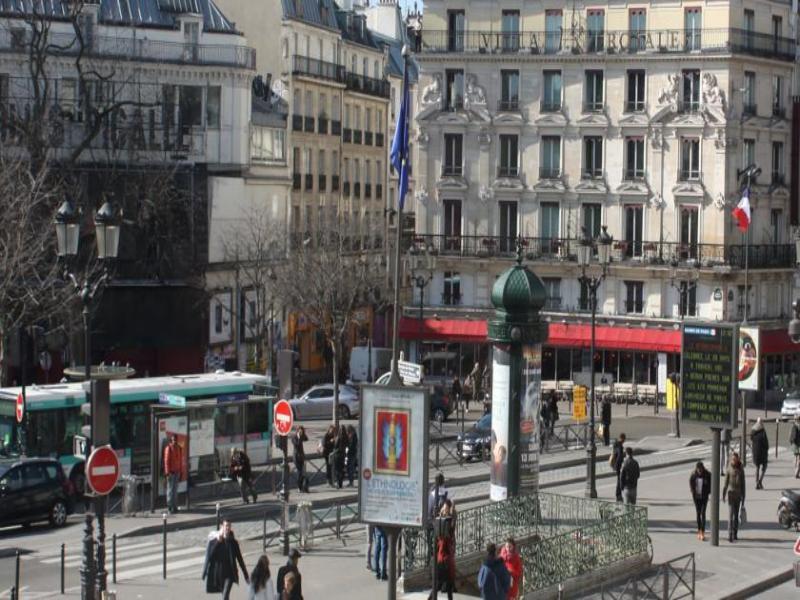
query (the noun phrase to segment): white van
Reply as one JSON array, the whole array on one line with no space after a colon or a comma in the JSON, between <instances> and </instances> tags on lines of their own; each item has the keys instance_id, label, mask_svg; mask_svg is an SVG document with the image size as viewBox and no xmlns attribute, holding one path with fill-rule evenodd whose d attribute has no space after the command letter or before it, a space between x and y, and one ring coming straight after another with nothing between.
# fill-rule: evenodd
<instances>
[{"instance_id":1,"label":"white van","mask_svg":"<svg viewBox=\"0 0 800 600\"><path fill-rule=\"evenodd\" d=\"M370 348L367 346L357 346L351 349L350 360L350 373L349 382L356 383L371 381L375 381L379 375L385 372L391 368L392 349L388 348L371 347L372 354L370 362ZM372 371L371 378L369 374L370 367Z\"/></svg>"}]
</instances>

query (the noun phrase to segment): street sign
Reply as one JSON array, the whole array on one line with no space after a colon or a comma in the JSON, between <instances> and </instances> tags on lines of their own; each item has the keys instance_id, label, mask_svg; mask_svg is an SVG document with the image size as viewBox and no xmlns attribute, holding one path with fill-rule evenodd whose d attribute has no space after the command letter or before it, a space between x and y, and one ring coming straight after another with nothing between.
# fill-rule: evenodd
<instances>
[{"instance_id":1,"label":"street sign","mask_svg":"<svg viewBox=\"0 0 800 600\"><path fill-rule=\"evenodd\" d=\"M185 408L186 404L186 399L185 397L172 394L159 393L159 404L178 408Z\"/></svg>"},{"instance_id":2,"label":"street sign","mask_svg":"<svg viewBox=\"0 0 800 600\"><path fill-rule=\"evenodd\" d=\"M77 456L85 457L87 453L87 444L88 442L87 437L80 435L74 435L73 440L73 454Z\"/></svg>"},{"instance_id":3,"label":"street sign","mask_svg":"<svg viewBox=\"0 0 800 600\"><path fill-rule=\"evenodd\" d=\"M22 393L17 395L16 404L16 417L17 423L21 424L24 418L24 414L25 408L24 399Z\"/></svg>"},{"instance_id":4,"label":"street sign","mask_svg":"<svg viewBox=\"0 0 800 600\"><path fill-rule=\"evenodd\" d=\"M106 495L110 493L116 485L120 475L120 467L118 458L115 451L109 446L101 446L93 450L87 462L85 469L87 482L93 492L98 495Z\"/></svg>"},{"instance_id":5,"label":"street sign","mask_svg":"<svg viewBox=\"0 0 800 600\"><path fill-rule=\"evenodd\" d=\"M583 386L573 386L573 418L577 421L581 421L587 418L587 388Z\"/></svg>"},{"instance_id":6,"label":"street sign","mask_svg":"<svg viewBox=\"0 0 800 600\"><path fill-rule=\"evenodd\" d=\"M289 434L293 425L293 415L291 406L288 401L282 399L276 403L274 410L274 417L273 421L276 432L278 435L285 436Z\"/></svg>"},{"instance_id":7,"label":"street sign","mask_svg":"<svg viewBox=\"0 0 800 600\"><path fill-rule=\"evenodd\" d=\"M422 380L422 366L419 364L400 360L398 363L398 371L402 380L406 384L413 385L420 384Z\"/></svg>"},{"instance_id":8,"label":"street sign","mask_svg":"<svg viewBox=\"0 0 800 600\"><path fill-rule=\"evenodd\" d=\"M796 542L794 546L794 552L795 554L800 556L800 537L799 537Z\"/></svg>"}]
</instances>

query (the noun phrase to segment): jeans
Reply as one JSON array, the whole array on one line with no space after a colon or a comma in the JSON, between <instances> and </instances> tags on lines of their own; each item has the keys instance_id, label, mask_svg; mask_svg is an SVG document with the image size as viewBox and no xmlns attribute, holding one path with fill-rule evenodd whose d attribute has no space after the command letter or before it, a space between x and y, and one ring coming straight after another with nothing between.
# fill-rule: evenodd
<instances>
[{"instance_id":1,"label":"jeans","mask_svg":"<svg viewBox=\"0 0 800 600\"><path fill-rule=\"evenodd\" d=\"M615 493L616 501L621 502L623 498L622 497L621 478L620 480L621 471L617 469L616 474L616 488Z\"/></svg>"},{"instance_id":2,"label":"jeans","mask_svg":"<svg viewBox=\"0 0 800 600\"><path fill-rule=\"evenodd\" d=\"M305 463L296 463L298 490L301 492L308 491L308 482L306 474Z\"/></svg>"},{"instance_id":3,"label":"jeans","mask_svg":"<svg viewBox=\"0 0 800 600\"><path fill-rule=\"evenodd\" d=\"M170 473L166 475L167 493L167 507L170 512L177 512L177 497L179 481L179 473Z\"/></svg>"},{"instance_id":4,"label":"jeans","mask_svg":"<svg viewBox=\"0 0 800 600\"><path fill-rule=\"evenodd\" d=\"M739 517L741 503L741 499L734 499L728 496L729 510L729 540L738 539Z\"/></svg>"},{"instance_id":5,"label":"jeans","mask_svg":"<svg viewBox=\"0 0 800 600\"><path fill-rule=\"evenodd\" d=\"M708 498L697 498L693 498L696 510L697 527L699 531L705 531L706 527L706 511L708 502Z\"/></svg>"},{"instance_id":6,"label":"jeans","mask_svg":"<svg viewBox=\"0 0 800 600\"><path fill-rule=\"evenodd\" d=\"M223 588L222 595L223 600L229 600L232 587L235 582L231 579L225 579L223 584Z\"/></svg>"},{"instance_id":7,"label":"jeans","mask_svg":"<svg viewBox=\"0 0 800 600\"><path fill-rule=\"evenodd\" d=\"M446 592L448 600L453 600L453 593L455 589L455 584L450 575L450 569L447 563L437 563L437 576L439 591ZM432 591L428 598L432 598L433 594Z\"/></svg>"},{"instance_id":8,"label":"jeans","mask_svg":"<svg viewBox=\"0 0 800 600\"><path fill-rule=\"evenodd\" d=\"M247 497L248 493L252 496L254 503L258 497L257 496L250 479L242 476L238 477L238 484L239 482L241 497L246 504L248 501Z\"/></svg>"},{"instance_id":9,"label":"jeans","mask_svg":"<svg viewBox=\"0 0 800 600\"><path fill-rule=\"evenodd\" d=\"M367 525L367 540L366 559L367 569L372 571L373 563L373 551L374 531L375 527L371 525Z\"/></svg>"},{"instance_id":10,"label":"jeans","mask_svg":"<svg viewBox=\"0 0 800 600\"><path fill-rule=\"evenodd\" d=\"M625 487L622 491L623 498L626 505L636 505L637 495L637 487Z\"/></svg>"},{"instance_id":11,"label":"jeans","mask_svg":"<svg viewBox=\"0 0 800 600\"><path fill-rule=\"evenodd\" d=\"M376 528L375 533L374 554L375 562L374 562L376 574L382 577L387 575L387 563L388 541L386 534L382 529Z\"/></svg>"}]
</instances>

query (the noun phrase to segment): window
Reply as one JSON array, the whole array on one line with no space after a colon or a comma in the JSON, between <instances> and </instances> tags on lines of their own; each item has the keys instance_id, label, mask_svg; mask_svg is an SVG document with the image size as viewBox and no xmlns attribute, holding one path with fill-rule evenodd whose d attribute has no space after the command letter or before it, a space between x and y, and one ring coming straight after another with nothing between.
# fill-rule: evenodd
<instances>
[{"instance_id":1,"label":"window","mask_svg":"<svg viewBox=\"0 0 800 600\"><path fill-rule=\"evenodd\" d=\"M627 137L625 140L625 170L624 179L631 181L644 179L645 175L644 169L645 167L645 145L643 137Z\"/></svg>"},{"instance_id":2,"label":"window","mask_svg":"<svg viewBox=\"0 0 800 600\"><path fill-rule=\"evenodd\" d=\"M372 132L372 111L370 107L365 108L364 131L368 132Z\"/></svg>"},{"instance_id":3,"label":"window","mask_svg":"<svg viewBox=\"0 0 800 600\"><path fill-rule=\"evenodd\" d=\"M179 110L180 118L179 122L184 129L190 127L198 127L202 126L202 120L203 116L202 103L203 89L199 86L180 86Z\"/></svg>"},{"instance_id":4,"label":"window","mask_svg":"<svg viewBox=\"0 0 800 600\"><path fill-rule=\"evenodd\" d=\"M502 50L505 52L513 52L518 51L520 46L519 33L519 26L520 14L518 10L503 10L501 19L502 37Z\"/></svg>"},{"instance_id":5,"label":"window","mask_svg":"<svg viewBox=\"0 0 800 600\"><path fill-rule=\"evenodd\" d=\"M305 96L304 128L304 132L314 132L314 121L313 96L313 92L309 91L306 91Z\"/></svg>"},{"instance_id":6,"label":"window","mask_svg":"<svg viewBox=\"0 0 800 600\"><path fill-rule=\"evenodd\" d=\"M600 235L601 229L601 204L597 203L587 203L582 205L582 226L585 227L589 236L594 239Z\"/></svg>"},{"instance_id":7,"label":"window","mask_svg":"<svg viewBox=\"0 0 800 600\"><path fill-rule=\"evenodd\" d=\"M624 282L626 289L626 298L625 311L628 313L642 314L643 310L643 289L644 283L637 281L626 281Z\"/></svg>"},{"instance_id":8,"label":"window","mask_svg":"<svg viewBox=\"0 0 800 600\"><path fill-rule=\"evenodd\" d=\"M383 184L382 183L384 179L384 174L382 162L381 160L377 160L376 163L376 186L375 184L376 192L375 196L378 200L382 199Z\"/></svg>"},{"instance_id":9,"label":"window","mask_svg":"<svg viewBox=\"0 0 800 600\"><path fill-rule=\"evenodd\" d=\"M642 255L643 221L643 205L625 205L625 243L624 245L625 255L629 257L638 257Z\"/></svg>"},{"instance_id":10,"label":"window","mask_svg":"<svg viewBox=\"0 0 800 600\"><path fill-rule=\"evenodd\" d=\"M351 189L350 182L350 159L347 157L343 157L343 166L342 170L343 178L343 193L345 197L349 197Z\"/></svg>"},{"instance_id":11,"label":"window","mask_svg":"<svg viewBox=\"0 0 800 600\"><path fill-rule=\"evenodd\" d=\"M462 70L446 70L446 94L445 103L446 109L451 111L463 109L464 85L464 76Z\"/></svg>"},{"instance_id":12,"label":"window","mask_svg":"<svg viewBox=\"0 0 800 600\"><path fill-rule=\"evenodd\" d=\"M500 252L514 252L517 234L518 216L518 209L517 202L513 201L499 201L500 221Z\"/></svg>"},{"instance_id":13,"label":"window","mask_svg":"<svg viewBox=\"0 0 800 600\"><path fill-rule=\"evenodd\" d=\"M216 128L220 126L221 98L221 86L211 86L207 88L206 117L206 126Z\"/></svg>"},{"instance_id":14,"label":"window","mask_svg":"<svg viewBox=\"0 0 800 600\"><path fill-rule=\"evenodd\" d=\"M772 109L773 116L777 116L782 118L785 117L784 98L784 80L782 76L775 75L773 78L773 111Z\"/></svg>"},{"instance_id":15,"label":"window","mask_svg":"<svg viewBox=\"0 0 800 600\"><path fill-rule=\"evenodd\" d=\"M445 271L443 278L443 304L448 305L459 305L461 302L460 279L460 274L457 272L449 271Z\"/></svg>"},{"instance_id":16,"label":"window","mask_svg":"<svg viewBox=\"0 0 800 600\"><path fill-rule=\"evenodd\" d=\"M756 100L756 73L749 71L744 71L744 78L743 109L743 115L757 115Z\"/></svg>"},{"instance_id":17,"label":"window","mask_svg":"<svg viewBox=\"0 0 800 600\"><path fill-rule=\"evenodd\" d=\"M360 159L354 157L353 162L353 194L356 199L359 199L361 196L361 164Z\"/></svg>"},{"instance_id":18,"label":"window","mask_svg":"<svg viewBox=\"0 0 800 600\"><path fill-rule=\"evenodd\" d=\"M682 112L695 112L699 110L700 102L700 71L695 69L682 70Z\"/></svg>"},{"instance_id":19,"label":"window","mask_svg":"<svg viewBox=\"0 0 800 600\"><path fill-rule=\"evenodd\" d=\"M339 171L340 167L339 162L339 154L337 150L333 150L331 156L331 191L339 191Z\"/></svg>"},{"instance_id":20,"label":"window","mask_svg":"<svg viewBox=\"0 0 800 600\"><path fill-rule=\"evenodd\" d=\"M503 134L499 136L500 152L500 164L498 172L498 177L518 177L518 135L511 135Z\"/></svg>"},{"instance_id":21,"label":"window","mask_svg":"<svg viewBox=\"0 0 800 600\"><path fill-rule=\"evenodd\" d=\"M773 244L779 244L783 243L783 211L777 207L770 210L770 242Z\"/></svg>"},{"instance_id":22,"label":"window","mask_svg":"<svg viewBox=\"0 0 800 600\"><path fill-rule=\"evenodd\" d=\"M738 301L737 310L739 319L742 319L748 316L752 315L752 304L751 300L752 292L752 285L747 285L747 294L745 294L745 285L737 285L738 297Z\"/></svg>"},{"instance_id":23,"label":"window","mask_svg":"<svg viewBox=\"0 0 800 600\"><path fill-rule=\"evenodd\" d=\"M464 10L447 10L448 20L448 51L455 51L460 52L464 50L465 15Z\"/></svg>"},{"instance_id":24,"label":"window","mask_svg":"<svg viewBox=\"0 0 800 600\"><path fill-rule=\"evenodd\" d=\"M698 259L698 229L699 211L697 206L682 206L680 210L680 243L679 252L681 260Z\"/></svg>"},{"instance_id":25,"label":"window","mask_svg":"<svg viewBox=\"0 0 800 600\"><path fill-rule=\"evenodd\" d=\"M680 317L689 316L697 316L697 285L687 281L680 281L679 285L680 289L679 294L679 302L678 309Z\"/></svg>"},{"instance_id":26,"label":"window","mask_svg":"<svg viewBox=\"0 0 800 600\"><path fill-rule=\"evenodd\" d=\"M461 200L454 200L447 199L443 200L444 218L443 222L444 226L443 235L449 238L448 242L459 241L452 238L459 238L461 234ZM448 246L448 249L459 249L457 248L452 248Z\"/></svg>"},{"instance_id":27,"label":"window","mask_svg":"<svg viewBox=\"0 0 800 600\"><path fill-rule=\"evenodd\" d=\"M604 74L602 70L587 70L585 74L585 88L584 111L591 112L601 111L603 107L603 94Z\"/></svg>"},{"instance_id":28,"label":"window","mask_svg":"<svg viewBox=\"0 0 800 600\"><path fill-rule=\"evenodd\" d=\"M559 9L547 9L545 15L545 53L555 53L559 51L561 47L562 25L562 11Z\"/></svg>"},{"instance_id":29,"label":"window","mask_svg":"<svg viewBox=\"0 0 800 600\"><path fill-rule=\"evenodd\" d=\"M743 158L742 167L743 169L755 162L755 139L743 139Z\"/></svg>"},{"instance_id":30,"label":"window","mask_svg":"<svg viewBox=\"0 0 800 600\"><path fill-rule=\"evenodd\" d=\"M361 106L353 106L353 143L357 144L361 143L362 134L361 123Z\"/></svg>"},{"instance_id":31,"label":"window","mask_svg":"<svg viewBox=\"0 0 800 600\"><path fill-rule=\"evenodd\" d=\"M541 108L541 112L552 112L561 110L562 90L561 71L553 71L547 70L543 72L544 78L544 95Z\"/></svg>"},{"instance_id":32,"label":"window","mask_svg":"<svg viewBox=\"0 0 800 600\"><path fill-rule=\"evenodd\" d=\"M685 8L684 17L685 41L685 49L688 51L697 51L701 50L701 8L697 7Z\"/></svg>"},{"instance_id":33,"label":"window","mask_svg":"<svg viewBox=\"0 0 800 600\"><path fill-rule=\"evenodd\" d=\"M771 181L773 185L784 185L784 143L779 141L774 141L772 144L772 176Z\"/></svg>"},{"instance_id":34,"label":"window","mask_svg":"<svg viewBox=\"0 0 800 600\"><path fill-rule=\"evenodd\" d=\"M773 15L772 18L773 49L777 54L780 48L780 40L782 36L782 17L777 15Z\"/></svg>"},{"instance_id":35,"label":"window","mask_svg":"<svg viewBox=\"0 0 800 600\"><path fill-rule=\"evenodd\" d=\"M320 149L318 152L318 163L317 167L318 177L318 191L322 193L327 192L326 165L326 153L324 149Z\"/></svg>"},{"instance_id":36,"label":"window","mask_svg":"<svg viewBox=\"0 0 800 600\"><path fill-rule=\"evenodd\" d=\"M697 180L700 179L700 140L697 138L681 138L681 168L680 177L681 181Z\"/></svg>"},{"instance_id":37,"label":"window","mask_svg":"<svg viewBox=\"0 0 800 600\"><path fill-rule=\"evenodd\" d=\"M300 148L294 146L293 151L293 159L292 163L293 175L293 189L299 190L301 186L300 153Z\"/></svg>"},{"instance_id":38,"label":"window","mask_svg":"<svg viewBox=\"0 0 800 600\"><path fill-rule=\"evenodd\" d=\"M750 50L754 47L755 21L754 11L751 9L745 9L744 12L743 17L744 41L746 49Z\"/></svg>"},{"instance_id":39,"label":"window","mask_svg":"<svg viewBox=\"0 0 800 600\"><path fill-rule=\"evenodd\" d=\"M633 52L646 49L646 10L641 8L629 10L629 35L630 39L629 46L630 51Z\"/></svg>"},{"instance_id":40,"label":"window","mask_svg":"<svg viewBox=\"0 0 800 600\"><path fill-rule=\"evenodd\" d=\"M560 177L560 154L561 140L560 136L542 136L541 141L541 156L540 179L548 179Z\"/></svg>"},{"instance_id":41,"label":"window","mask_svg":"<svg viewBox=\"0 0 800 600\"><path fill-rule=\"evenodd\" d=\"M583 177L589 179L600 178L603 174L603 138L600 136L588 136L584 138L584 145L583 160L584 164Z\"/></svg>"},{"instance_id":42,"label":"window","mask_svg":"<svg viewBox=\"0 0 800 600\"><path fill-rule=\"evenodd\" d=\"M579 280L579 292L578 309L583 311L587 311L591 309L590 304L590 294L589 289L588 282L584 280Z\"/></svg>"},{"instance_id":43,"label":"window","mask_svg":"<svg viewBox=\"0 0 800 600\"><path fill-rule=\"evenodd\" d=\"M587 11L587 50L590 52L598 52L604 50L604 11L600 9L592 9Z\"/></svg>"},{"instance_id":44,"label":"window","mask_svg":"<svg viewBox=\"0 0 800 600\"><path fill-rule=\"evenodd\" d=\"M34 463L22 464L22 474L25 486L26 487L38 486L47 483L48 480L47 473L42 464Z\"/></svg>"},{"instance_id":45,"label":"window","mask_svg":"<svg viewBox=\"0 0 800 600\"><path fill-rule=\"evenodd\" d=\"M645 100L646 96L645 87L646 76L644 70L627 70L627 85L626 112L641 112L645 110Z\"/></svg>"},{"instance_id":46,"label":"window","mask_svg":"<svg viewBox=\"0 0 800 600\"><path fill-rule=\"evenodd\" d=\"M332 98L331 105L331 135L339 135L341 126L341 106L336 98Z\"/></svg>"},{"instance_id":47,"label":"window","mask_svg":"<svg viewBox=\"0 0 800 600\"><path fill-rule=\"evenodd\" d=\"M312 190L313 186L312 159L312 151L309 147L303 150L303 170L305 182L304 189L308 191Z\"/></svg>"},{"instance_id":48,"label":"window","mask_svg":"<svg viewBox=\"0 0 800 600\"><path fill-rule=\"evenodd\" d=\"M451 176L454 175L463 175L463 170L462 164L463 159L462 152L463 136L460 134L444 134L445 153L443 171L443 175Z\"/></svg>"},{"instance_id":49,"label":"window","mask_svg":"<svg viewBox=\"0 0 800 600\"><path fill-rule=\"evenodd\" d=\"M499 110L504 111L515 111L519 109L519 71L515 70L501 70L501 97Z\"/></svg>"},{"instance_id":50,"label":"window","mask_svg":"<svg viewBox=\"0 0 800 600\"><path fill-rule=\"evenodd\" d=\"M77 80L73 78L62 78L59 82L58 92L59 106L62 117L72 120L76 119L77 89Z\"/></svg>"},{"instance_id":51,"label":"window","mask_svg":"<svg viewBox=\"0 0 800 600\"><path fill-rule=\"evenodd\" d=\"M541 218L541 228L540 235L542 248L541 249L542 253L546 255L552 254L557 248L557 244L560 234L560 217L559 204L554 202L543 202L540 204Z\"/></svg>"},{"instance_id":52,"label":"window","mask_svg":"<svg viewBox=\"0 0 800 600\"><path fill-rule=\"evenodd\" d=\"M545 310L559 310L561 306L561 294L560 292L561 278L543 278L542 280L547 294L545 306Z\"/></svg>"},{"instance_id":53,"label":"window","mask_svg":"<svg viewBox=\"0 0 800 600\"><path fill-rule=\"evenodd\" d=\"M285 157L284 155L285 133L284 129L275 129L253 126L251 134L251 156L253 160L262 161L284 161Z\"/></svg>"}]
</instances>

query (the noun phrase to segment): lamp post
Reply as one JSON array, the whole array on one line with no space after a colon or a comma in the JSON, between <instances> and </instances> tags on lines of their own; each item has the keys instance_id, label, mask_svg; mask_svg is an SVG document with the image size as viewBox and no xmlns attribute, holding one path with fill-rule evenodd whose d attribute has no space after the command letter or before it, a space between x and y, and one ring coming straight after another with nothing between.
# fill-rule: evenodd
<instances>
[{"instance_id":1,"label":"lamp post","mask_svg":"<svg viewBox=\"0 0 800 600\"><path fill-rule=\"evenodd\" d=\"M413 285L419 290L419 303L418 338L417 342L418 346L418 360L421 360L422 354L422 347L424 312L424 290L432 280L436 264L436 257L426 248L422 251L422 255L417 251L409 250L407 257Z\"/></svg>"},{"instance_id":2,"label":"lamp post","mask_svg":"<svg viewBox=\"0 0 800 600\"><path fill-rule=\"evenodd\" d=\"M590 422L589 445L587 449L587 467L586 496L590 498L597 498L596 479L595 402L595 366L594 362L597 298L597 290L606 276L610 257L612 238L606 231L606 226L602 226L600 235L594 240L589 236L586 227L582 227L583 237L579 242L578 259L581 270L579 281L586 288L591 311L590 378ZM597 247L598 260L601 268L600 274L596 276L587 275L587 270L592 262L593 247Z\"/></svg>"},{"instance_id":3,"label":"lamp post","mask_svg":"<svg viewBox=\"0 0 800 600\"><path fill-rule=\"evenodd\" d=\"M81 300L84 329L84 376L87 399L90 403L92 414L96 413L91 390L91 309L97 293L111 278L107 263L117 258L121 223L117 213L109 202L105 201L94 217L94 221L98 260L104 265L101 274L85 274L81 283L71 269L78 252L80 233L80 213L76 211L71 201L66 199L55 214L54 225L56 230L58 259L64 262L65 276L72 282L77 296ZM97 497L94 502L94 508L98 521L97 550L96 563L93 554L94 541L92 527L92 514L88 510L85 518L81 575L81 600L94 600L106 589L107 575L105 568L105 527L104 523L105 497ZM92 446L103 445L107 440L99 438L106 436L95 429L96 425L93 419Z\"/></svg>"},{"instance_id":4,"label":"lamp post","mask_svg":"<svg viewBox=\"0 0 800 600\"><path fill-rule=\"evenodd\" d=\"M692 269L691 280L678 281L678 270L679 262L677 257L673 256L670 263L671 270L670 275L670 286L678 292L679 296L679 314L682 321L688 312L688 305L689 295L696 289L699 276L699 272L696 268Z\"/></svg>"}]
</instances>

